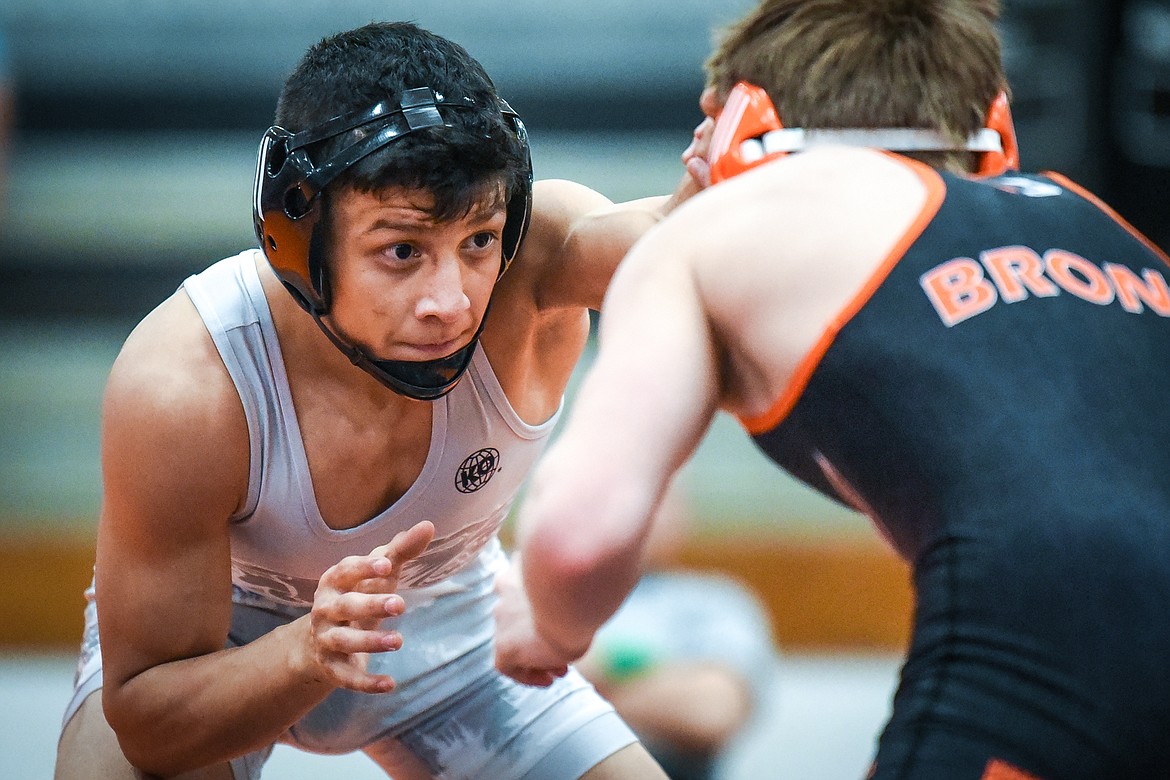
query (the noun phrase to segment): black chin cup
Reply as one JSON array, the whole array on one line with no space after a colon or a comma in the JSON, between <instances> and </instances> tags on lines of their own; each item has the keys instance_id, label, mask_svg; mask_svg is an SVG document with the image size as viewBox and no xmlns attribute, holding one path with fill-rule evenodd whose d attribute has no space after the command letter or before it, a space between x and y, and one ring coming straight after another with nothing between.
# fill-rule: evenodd
<instances>
[{"instance_id":1,"label":"black chin cup","mask_svg":"<svg viewBox=\"0 0 1170 780\"><path fill-rule=\"evenodd\" d=\"M377 360L359 348L345 341L316 314L311 312L314 320L322 331L330 340L353 364L366 372L390 389L402 395L418 400L431 401L442 397L452 390L469 366L489 312L486 311L476 332L467 344L448 356L428 361L401 361Z\"/></svg>"},{"instance_id":2,"label":"black chin cup","mask_svg":"<svg viewBox=\"0 0 1170 780\"><path fill-rule=\"evenodd\" d=\"M416 362L410 361L384 361L370 360L371 367L362 367L385 384L403 395L420 400L435 400L450 392L470 365L478 339L474 339L466 345L447 357L429 361Z\"/></svg>"}]
</instances>

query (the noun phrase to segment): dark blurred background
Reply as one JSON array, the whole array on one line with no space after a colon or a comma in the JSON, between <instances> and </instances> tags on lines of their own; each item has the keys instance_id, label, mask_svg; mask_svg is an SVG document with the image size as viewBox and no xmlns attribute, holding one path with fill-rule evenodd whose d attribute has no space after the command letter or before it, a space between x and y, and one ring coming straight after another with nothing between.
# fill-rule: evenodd
<instances>
[{"instance_id":1,"label":"dark blurred background","mask_svg":"<svg viewBox=\"0 0 1170 780\"><path fill-rule=\"evenodd\" d=\"M270 119L282 80L308 46L328 34L376 19L410 19L460 42L481 60L531 130L537 176L575 178L618 200L666 192L679 176L678 157L700 117L696 104L713 30L743 14L751 0L594 0L574 4L541 0L248 0L2 0L0 18L14 116L0 216L0 533L8 531L92 535L99 502L98 413L102 384L120 344L135 322L193 272L253 244L250 199L256 146ZM1170 0L1007 0L1001 23L1024 169L1057 169L1098 193L1161 246L1170 246L1166 169L1170 168ZM719 422L685 475L702 521L718 521L720 529L761 526L823 537L872 535L867 523L782 479L751 449L736 426Z\"/></svg>"},{"instance_id":2,"label":"dark blurred background","mask_svg":"<svg viewBox=\"0 0 1170 780\"><path fill-rule=\"evenodd\" d=\"M752 0L415 0L0 0L0 80L15 98L7 110L0 87L0 131L11 121L12 133L0 153L0 663L0 701L10 702L0 735L13 777L48 776L57 721L67 695L100 502L99 407L108 368L133 325L188 275L254 244L250 199L257 143L270 120L281 81L309 45L326 35L376 19L410 19L462 43L486 68L530 128L537 176L579 180L618 200L666 192L680 175L678 157L700 117L696 104L713 29L743 14ZM777 475L730 419L720 417L681 478L701 536L690 560L740 575L764 597L783 651L834 653L808 670L787 661L783 686L788 719L744 777L771 776L801 757L809 762L790 776L806 778L859 776L887 704L912 605L907 573L862 518ZM1001 28L1024 169L1057 169L1098 193L1162 247L1170 247L1170 0L1006 0Z\"/></svg>"},{"instance_id":3,"label":"dark blurred background","mask_svg":"<svg viewBox=\"0 0 1170 780\"><path fill-rule=\"evenodd\" d=\"M739 15L749 2L595 0L573 4L528 0L410 2L235 0L6 0L0 11L0 31L7 37L10 78L15 92L15 134L11 145L6 219L0 234L0 310L8 317L111 317L135 319L175 287L185 274L251 243L247 196L255 140L269 123L281 81L306 47L325 34L376 18L409 18L461 42L482 61L532 130L539 158L541 142L559 136L660 135L670 165L699 117L695 104L712 28ZM1098 193L1162 246L1170 244L1166 171L1170 163L1170 0L1101 3L1094 0L1011 0L1005 4L1002 28L1025 169L1056 168Z\"/></svg>"}]
</instances>

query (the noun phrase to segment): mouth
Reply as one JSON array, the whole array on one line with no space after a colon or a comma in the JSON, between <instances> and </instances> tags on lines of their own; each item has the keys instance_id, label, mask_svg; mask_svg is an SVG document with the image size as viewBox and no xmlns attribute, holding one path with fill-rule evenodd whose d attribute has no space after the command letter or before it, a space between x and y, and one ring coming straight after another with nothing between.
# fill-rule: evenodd
<instances>
[{"instance_id":1,"label":"mouth","mask_svg":"<svg viewBox=\"0 0 1170 780\"><path fill-rule=\"evenodd\" d=\"M459 349L463 343L459 338L445 341L425 343L410 343L401 345L403 356L398 359L413 361L427 361L446 357Z\"/></svg>"}]
</instances>

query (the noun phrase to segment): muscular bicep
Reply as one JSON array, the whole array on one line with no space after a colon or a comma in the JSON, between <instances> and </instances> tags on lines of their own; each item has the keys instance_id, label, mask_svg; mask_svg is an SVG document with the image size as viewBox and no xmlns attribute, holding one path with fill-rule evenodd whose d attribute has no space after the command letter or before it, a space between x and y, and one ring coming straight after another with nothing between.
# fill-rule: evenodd
<instances>
[{"instance_id":1,"label":"muscular bicep","mask_svg":"<svg viewBox=\"0 0 1170 780\"><path fill-rule=\"evenodd\" d=\"M99 525L95 577L100 630L108 685L117 686L152 666L221 649L230 623L230 554L227 522L242 500L248 473L247 429L242 407L224 370L188 349L177 352L165 349L158 336L177 323L148 323L131 337L112 370L103 405L102 436L103 504Z\"/></svg>"},{"instance_id":2,"label":"muscular bicep","mask_svg":"<svg viewBox=\"0 0 1170 780\"><path fill-rule=\"evenodd\" d=\"M695 448L706 431L717 406L719 374L712 335L686 257L673 240L651 241L638 249L618 273L603 305L597 359L584 384L577 408L583 428L604 421L620 464L614 467L634 479L647 480L662 488Z\"/></svg>"}]
</instances>

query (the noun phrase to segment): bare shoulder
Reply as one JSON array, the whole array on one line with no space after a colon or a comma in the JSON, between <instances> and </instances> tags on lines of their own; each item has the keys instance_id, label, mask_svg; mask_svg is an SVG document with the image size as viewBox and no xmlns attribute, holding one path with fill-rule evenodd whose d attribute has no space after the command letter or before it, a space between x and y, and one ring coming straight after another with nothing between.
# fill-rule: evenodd
<instances>
[{"instance_id":1,"label":"bare shoulder","mask_svg":"<svg viewBox=\"0 0 1170 780\"><path fill-rule=\"evenodd\" d=\"M581 215L611 204L607 197L586 185L563 179L548 179L535 182L533 189L533 211L531 229L539 232L550 231L555 232L568 230Z\"/></svg>"},{"instance_id":2,"label":"bare shoulder","mask_svg":"<svg viewBox=\"0 0 1170 780\"><path fill-rule=\"evenodd\" d=\"M484 339L489 344L499 339L493 331L504 330L508 333L538 333L557 342L564 333L576 349L582 324L587 328L586 304L566 305L572 298L563 288L586 284L588 279L574 275L576 231L586 216L612 204L606 197L586 186L568 180L542 180L535 183L533 193L533 211L530 226L518 254L501 280L493 297L493 308Z\"/></svg>"},{"instance_id":3,"label":"bare shoulder","mask_svg":"<svg viewBox=\"0 0 1170 780\"><path fill-rule=\"evenodd\" d=\"M687 216L707 219L728 217L741 221L758 222L766 214L770 223L779 228L804 225L811 228L830 218L860 218L873 213L880 218L896 215L921 199L925 187L922 166L883 152L855 147L826 147L786 157L747 172L707 190L680 206L678 213L685 217L677 222L688 222ZM805 222L810 216L817 219L812 225ZM810 233L807 229L793 233Z\"/></svg>"},{"instance_id":4,"label":"bare shoulder","mask_svg":"<svg viewBox=\"0 0 1170 780\"><path fill-rule=\"evenodd\" d=\"M586 300L591 296L578 290L600 285L578 261L574 232L585 215L609 205L611 201L588 187L564 180L546 180L535 183L532 222L518 254L496 288L482 340L494 370L511 403L524 419L534 423L548 418L557 407L569 377L585 345L590 328Z\"/></svg>"},{"instance_id":5,"label":"bare shoulder","mask_svg":"<svg viewBox=\"0 0 1170 780\"><path fill-rule=\"evenodd\" d=\"M189 298L180 290L160 304L135 327L122 347L111 372L107 389L107 401L129 400L139 404L169 409L222 403L229 394L238 401L234 388L210 336Z\"/></svg>"},{"instance_id":6,"label":"bare shoulder","mask_svg":"<svg viewBox=\"0 0 1170 780\"><path fill-rule=\"evenodd\" d=\"M106 491L114 497L119 494L118 480L125 477L156 482L178 497L187 492L179 486L185 481L197 493L204 492L193 483L200 481L231 503L244 493L248 471L248 430L241 400L204 324L186 294L181 289L153 310L130 334L112 367L103 400L103 464L107 477Z\"/></svg>"},{"instance_id":7,"label":"bare shoulder","mask_svg":"<svg viewBox=\"0 0 1170 780\"><path fill-rule=\"evenodd\" d=\"M670 226L659 240L694 258L697 269L707 268L713 273L726 273L729 255L736 258L732 264L750 265L746 258L757 258L770 263L772 258L784 258L784 266L768 271L774 275L786 269L798 271L804 262L821 263L824 258L883 250L901 238L918 217L926 203L930 176L923 168L891 155L869 149L832 147L794 155L760 167L711 188L683 204L667 222Z\"/></svg>"},{"instance_id":8,"label":"bare shoulder","mask_svg":"<svg viewBox=\"0 0 1170 780\"><path fill-rule=\"evenodd\" d=\"M710 188L679 208L643 245L655 249L646 260L651 265L685 264L705 314L726 349L734 382L724 403L750 416L769 408L799 362L872 280L928 211L930 181L935 178L929 170L886 153L863 149L838 147L820 149L777 160Z\"/></svg>"}]
</instances>

